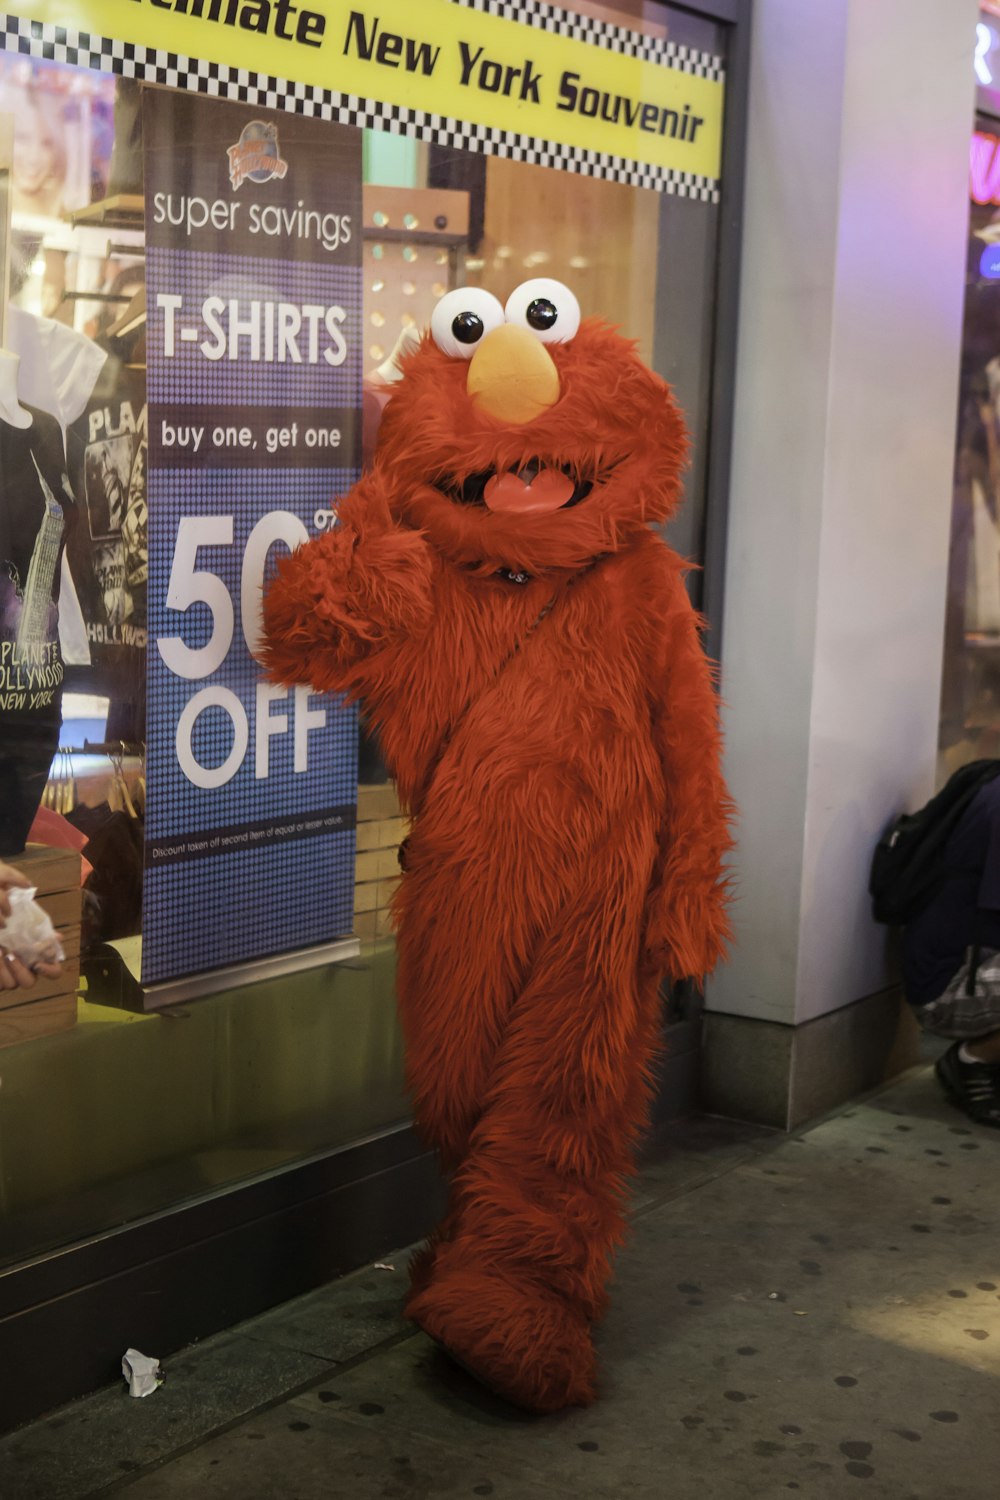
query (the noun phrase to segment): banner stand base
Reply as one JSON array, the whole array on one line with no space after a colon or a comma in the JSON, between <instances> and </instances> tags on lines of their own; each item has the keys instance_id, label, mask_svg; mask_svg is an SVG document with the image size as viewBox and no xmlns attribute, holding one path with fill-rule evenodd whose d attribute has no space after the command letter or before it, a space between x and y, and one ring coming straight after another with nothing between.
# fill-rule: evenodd
<instances>
[{"instance_id":1,"label":"banner stand base","mask_svg":"<svg viewBox=\"0 0 1000 1500\"><path fill-rule=\"evenodd\" d=\"M89 1002L139 1012L153 1012L252 984L323 966L357 959L360 951L359 939L349 935L334 941L221 968L214 969L144 987L140 979L142 946L140 937L130 937L102 944L82 962L82 974L87 982L85 997Z\"/></svg>"}]
</instances>

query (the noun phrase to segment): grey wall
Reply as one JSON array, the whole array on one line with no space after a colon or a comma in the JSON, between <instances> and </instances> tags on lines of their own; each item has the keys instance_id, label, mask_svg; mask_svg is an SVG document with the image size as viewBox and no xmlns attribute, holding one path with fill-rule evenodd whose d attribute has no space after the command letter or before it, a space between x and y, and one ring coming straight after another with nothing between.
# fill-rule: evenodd
<instances>
[{"instance_id":1,"label":"grey wall","mask_svg":"<svg viewBox=\"0 0 1000 1500\"><path fill-rule=\"evenodd\" d=\"M738 935L731 961L709 985L710 1009L790 1023L812 1019L881 989L887 980L884 932L871 924L865 890L871 849L889 816L929 794L934 775L967 217L968 143L973 124L975 0L755 0L737 396L722 661L728 776L742 810L735 913Z\"/></svg>"}]
</instances>

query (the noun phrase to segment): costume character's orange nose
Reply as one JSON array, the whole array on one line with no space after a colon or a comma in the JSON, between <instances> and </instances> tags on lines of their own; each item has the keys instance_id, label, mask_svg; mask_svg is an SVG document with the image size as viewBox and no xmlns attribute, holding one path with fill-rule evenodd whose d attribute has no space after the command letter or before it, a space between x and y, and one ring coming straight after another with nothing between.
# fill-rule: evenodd
<instances>
[{"instance_id":1,"label":"costume character's orange nose","mask_svg":"<svg viewBox=\"0 0 1000 1500\"><path fill-rule=\"evenodd\" d=\"M561 393L559 377L554 363L543 344L524 328L511 324L504 324L485 335L471 361L467 377L467 390L477 407L502 423L526 424L556 403Z\"/></svg>"}]
</instances>

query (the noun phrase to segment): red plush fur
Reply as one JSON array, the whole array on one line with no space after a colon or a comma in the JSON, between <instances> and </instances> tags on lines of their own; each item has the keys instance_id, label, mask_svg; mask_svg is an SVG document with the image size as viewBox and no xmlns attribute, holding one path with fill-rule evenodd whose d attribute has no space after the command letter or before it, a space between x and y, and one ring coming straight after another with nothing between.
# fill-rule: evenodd
<instances>
[{"instance_id":1,"label":"red plush fur","mask_svg":"<svg viewBox=\"0 0 1000 1500\"><path fill-rule=\"evenodd\" d=\"M340 524L283 561L264 601L269 675L361 697L376 724L403 803L417 814L396 906L399 1002L417 1124L453 1176L448 1217L415 1265L408 1314L494 1389L527 1408L546 1412L594 1398L592 1324L602 1311L636 1139L644 1124L658 1030L660 977L704 976L719 960L727 934L722 864L730 841L714 689L677 557L649 527L677 506L687 437L669 390L613 329L588 320L569 344L547 346L560 374L561 399L528 425L503 427L466 396L467 363L444 356L427 338L405 363L405 375L384 416L373 468L340 506ZM540 515L496 513L456 498L463 479L480 471L513 469L534 458L570 469L594 488L579 504ZM520 586L500 570L530 574Z\"/></svg>"}]
</instances>

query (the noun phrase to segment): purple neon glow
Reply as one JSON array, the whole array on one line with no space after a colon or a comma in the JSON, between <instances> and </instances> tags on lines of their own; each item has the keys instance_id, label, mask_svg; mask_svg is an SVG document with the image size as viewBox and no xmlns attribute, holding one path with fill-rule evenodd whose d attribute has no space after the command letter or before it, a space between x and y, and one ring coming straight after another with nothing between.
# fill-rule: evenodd
<instances>
[{"instance_id":1,"label":"purple neon glow","mask_svg":"<svg viewBox=\"0 0 1000 1500\"><path fill-rule=\"evenodd\" d=\"M991 280L1000 279L1000 245L992 244L985 247L981 256L979 266L980 274L983 278Z\"/></svg>"},{"instance_id":2,"label":"purple neon glow","mask_svg":"<svg viewBox=\"0 0 1000 1500\"><path fill-rule=\"evenodd\" d=\"M1000 203L1000 139L996 136L982 132L975 132L972 138L970 152L970 194L974 202L980 205Z\"/></svg>"}]
</instances>

